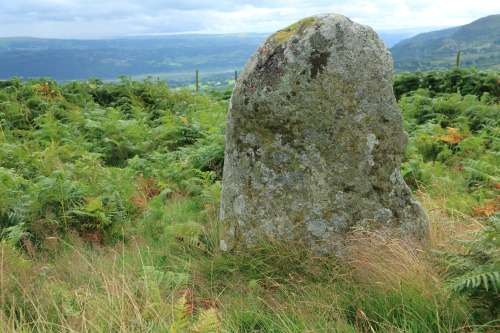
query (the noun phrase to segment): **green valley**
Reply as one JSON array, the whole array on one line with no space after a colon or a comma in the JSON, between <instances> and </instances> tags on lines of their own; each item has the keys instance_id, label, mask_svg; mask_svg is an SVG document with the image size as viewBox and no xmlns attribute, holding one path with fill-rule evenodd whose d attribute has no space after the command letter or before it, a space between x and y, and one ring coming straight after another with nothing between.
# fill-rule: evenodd
<instances>
[{"instance_id":1,"label":"green valley","mask_svg":"<svg viewBox=\"0 0 500 333\"><path fill-rule=\"evenodd\" d=\"M267 36L258 34L234 34L232 35L181 35L132 38L112 40L67 40L24 38L0 38L0 79L7 79L11 77L22 77L26 79L38 77L50 77L58 81L85 80L91 77L97 77L104 80L117 81L119 76L152 76L167 80L171 86L183 86L194 81L195 69L218 80L234 77L234 70L241 71L249 56Z\"/></svg>"}]
</instances>

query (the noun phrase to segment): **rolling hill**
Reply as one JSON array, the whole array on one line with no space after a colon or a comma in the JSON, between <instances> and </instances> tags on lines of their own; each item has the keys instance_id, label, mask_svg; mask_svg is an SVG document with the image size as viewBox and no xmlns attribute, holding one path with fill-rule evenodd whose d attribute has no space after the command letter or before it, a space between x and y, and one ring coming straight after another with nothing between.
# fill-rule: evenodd
<instances>
[{"instance_id":1,"label":"rolling hill","mask_svg":"<svg viewBox=\"0 0 500 333\"><path fill-rule=\"evenodd\" d=\"M420 34L402 41L390 48L394 61L394 68L396 72L408 71L413 72L417 70L425 71L429 70L448 69L456 66L457 51L460 51L460 65L467 68L471 66L481 70L500 70L500 14L484 17L466 25Z\"/></svg>"},{"instance_id":2,"label":"rolling hill","mask_svg":"<svg viewBox=\"0 0 500 333\"><path fill-rule=\"evenodd\" d=\"M85 80L90 77L113 80L121 76L143 77L147 75L174 80L182 84L186 76L193 78L196 68L205 73L234 75L234 70L240 70L247 61L249 56L266 36L259 34L233 34L229 35L182 35L128 38L109 40L74 40L23 38L0 38L0 80L15 76L27 79L34 77L50 77L58 81Z\"/></svg>"},{"instance_id":3,"label":"rolling hill","mask_svg":"<svg viewBox=\"0 0 500 333\"><path fill-rule=\"evenodd\" d=\"M14 38L0 38L0 80L12 77L22 77L26 79L37 77L50 77L58 81L85 80L90 77L114 80L121 76L132 76L136 79L151 76L166 79L171 87L193 83L195 70L199 69L202 78L212 77L219 78L232 77L235 69L240 71L259 44L267 38L268 34L241 33L243 34L142 36L119 39L95 40L78 40L48 39L24 37ZM387 45L392 45L411 35L411 31L384 31L379 34Z\"/></svg>"},{"instance_id":4,"label":"rolling hill","mask_svg":"<svg viewBox=\"0 0 500 333\"><path fill-rule=\"evenodd\" d=\"M50 77L61 81L90 78L115 79L121 75L130 76L149 75L161 77L181 77L184 72L193 78L195 69L211 73L221 73L225 72L234 74L234 70L241 70L250 55L267 35L259 34L232 34L230 35L183 35L129 38L110 40L74 40L23 38L0 38L0 79L6 79L14 76L27 78L36 77Z\"/></svg>"}]
</instances>

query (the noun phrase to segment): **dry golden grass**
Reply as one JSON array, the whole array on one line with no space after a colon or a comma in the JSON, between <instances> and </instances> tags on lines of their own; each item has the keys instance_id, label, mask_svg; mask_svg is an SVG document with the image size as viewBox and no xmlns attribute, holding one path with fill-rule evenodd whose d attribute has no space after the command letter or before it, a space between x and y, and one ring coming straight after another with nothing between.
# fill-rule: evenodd
<instances>
[{"instance_id":1,"label":"dry golden grass","mask_svg":"<svg viewBox=\"0 0 500 333\"><path fill-rule=\"evenodd\" d=\"M458 250L451 237L481 225L477 221L460 213L446 211L440 208L441 201L421 192L418 198L429 213L430 225L429 237L424 243L391 236L387 233L353 232L347 260L339 262L330 257L320 256L299 245L270 242L242 256L230 256L215 249L218 237L216 204L206 206L205 240L211 251L185 245L170 247L163 244L148 244L143 238L129 236L129 241L109 245L89 244L76 235L70 235L65 239L50 237L42 247L43 251L32 249L22 254L4 241L1 246L0 285L0 331L55 332L147 332L166 331L175 320L174 312L176 301L189 290L187 302L192 319L205 308L216 308L223 323L223 330L227 332L251 331L298 332L401 332L412 330L445 332L470 326L472 321L467 302L441 289L443 281L438 268L433 266L426 249Z\"/></svg>"},{"instance_id":2,"label":"dry golden grass","mask_svg":"<svg viewBox=\"0 0 500 333\"><path fill-rule=\"evenodd\" d=\"M151 326L153 321L158 327L167 327L173 317L172 313L175 302L185 286L170 281L148 268L147 260L140 249L140 243L132 241L129 247L120 242L114 246L104 247L94 244L92 251L78 236L73 235L67 241L59 240L53 248L52 260L47 264L47 256L43 256L43 261L32 256L29 261L6 243L2 242L2 265L0 269L1 292L0 331L13 332L24 330L30 331L107 332L111 331L124 332L142 331ZM168 287L161 285L168 282Z\"/></svg>"}]
</instances>

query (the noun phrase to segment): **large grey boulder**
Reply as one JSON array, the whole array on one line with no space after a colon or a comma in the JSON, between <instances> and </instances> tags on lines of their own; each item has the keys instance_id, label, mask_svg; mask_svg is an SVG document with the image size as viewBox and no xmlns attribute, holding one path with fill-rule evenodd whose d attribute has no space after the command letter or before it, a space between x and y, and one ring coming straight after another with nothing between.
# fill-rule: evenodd
<instances>
[{"instance_id":1,"label":"large grey boulder","mask_svg":"<svg viewBox=\"0 0 500 333\"><path fill-rule=\"evenodd\" d=\"M369 27L355 23L342 15L322 14L304 19L270 36L253 54L244 68L233 91L228 113L221 207L221 247L223 251L239 250L256 245L260 238L285 239L295 242L305 242L315 251L342 255L348 243L348 233L355 228L374 230L393 230L421 238L426 234L428 222L422 207L412 196L399 171L408 140L393 92L393 68L391 55L375 32Z\"/></svg>"}]
</instances>

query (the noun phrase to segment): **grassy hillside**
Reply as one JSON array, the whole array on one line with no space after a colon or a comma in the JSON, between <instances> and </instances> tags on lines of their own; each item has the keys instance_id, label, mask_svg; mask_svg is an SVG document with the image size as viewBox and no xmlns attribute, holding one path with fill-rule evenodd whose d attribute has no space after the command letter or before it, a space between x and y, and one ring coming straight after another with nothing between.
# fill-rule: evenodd
<instances>
[{"instance_id":1,"label":"grassy hillside","mask_svg":"<svg viewBox=\"0 0 500 333\"><path fill-rule=\"evenodd\" d=\"M410 139L401 174L424 206L431 222L429 239L420 244L407 239L390 239L366 229L354 232L349 260L320 256L296 244L268 242L237 256L219 251L218 218L224 147L225 122L230 91L195 94L186 89L171 90L164 81L133 81L123 76L121 83L105 83L98 79L60 84L47 79L0 81L0 332L418 332L493 331L499 328L498 315L500 279L499 255L500 215L500 136L499 75L457 71L396 76L399 104ZM484 90L462 95L463 82L474 77ZM439 82L429 89L428 82Z\"/></svg>"},{"instance_id":2,"label":"grassy hillside","mask_svg":"<svg viewBox=\"0 0 500 333\"><path fill-rule=\"evenodd\" d=\"M500 14L482 18L463 26L418 35L414 37L400 42L390 49L394 60L394 67L397 72L406 71L413 72L417 70L425 71L451 68L456 66L457 51L461 51L461 66L468 68L472 66L484 70L500 70Z\"/></svg>"}]
</instances>

